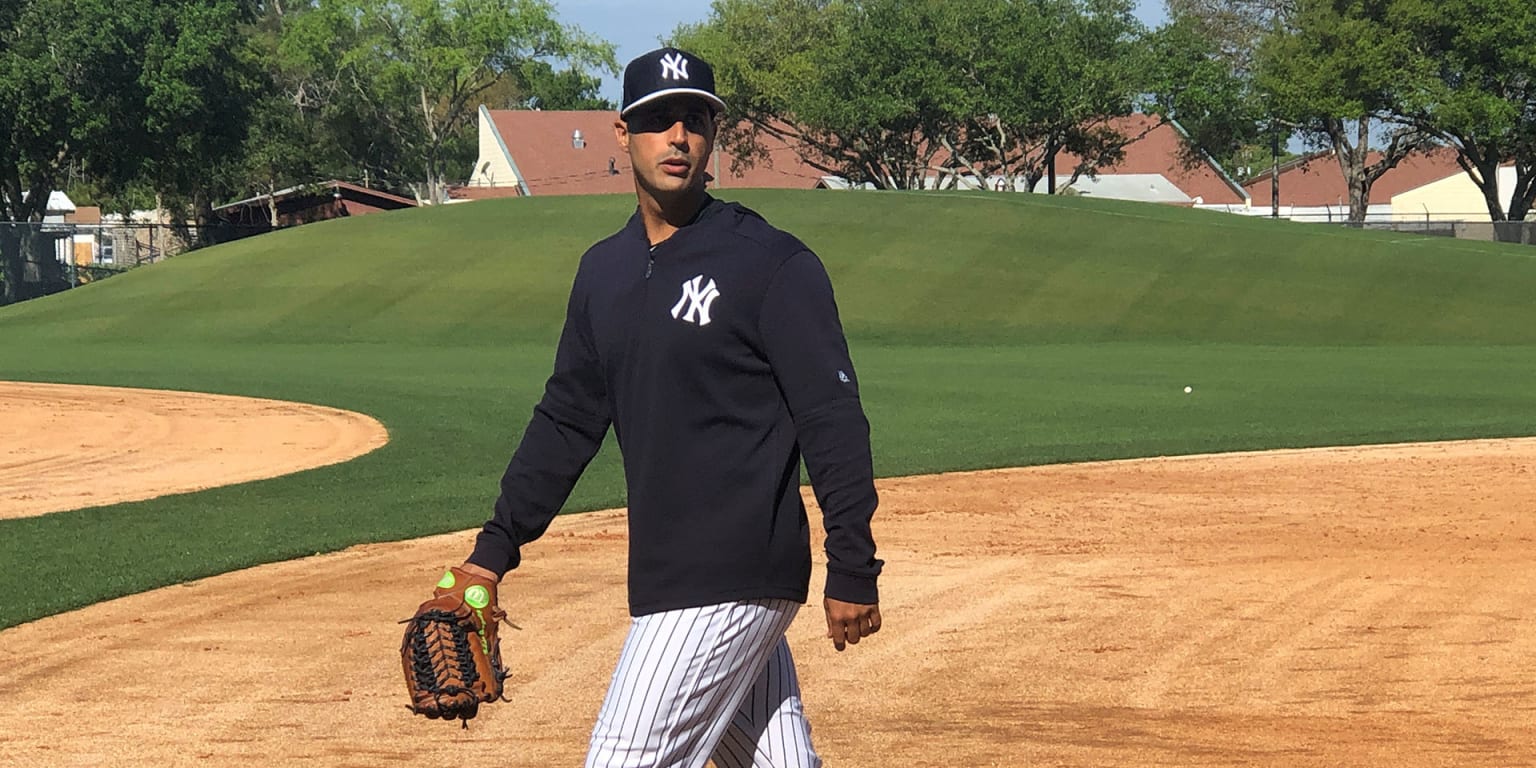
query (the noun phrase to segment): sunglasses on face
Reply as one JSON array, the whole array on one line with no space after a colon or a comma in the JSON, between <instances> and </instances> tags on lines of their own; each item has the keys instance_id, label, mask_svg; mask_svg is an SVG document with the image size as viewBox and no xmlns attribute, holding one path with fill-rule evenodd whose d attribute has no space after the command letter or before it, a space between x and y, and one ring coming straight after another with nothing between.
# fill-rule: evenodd
<instances>
[{"instance_id":1,"label":"sunglasses on face","mask_svg":"<svg viewBox=\"0 0 1536 768\"><path fill-rule=\"evenodd\" d=\"M625 120L628 130L632 133L653 133L666 132L680 121L689 133L707 135L713 125L714 115L708 108L694 107L692 108L674 108L640 109L630 114Z\"/></svg>"}]
</instances>

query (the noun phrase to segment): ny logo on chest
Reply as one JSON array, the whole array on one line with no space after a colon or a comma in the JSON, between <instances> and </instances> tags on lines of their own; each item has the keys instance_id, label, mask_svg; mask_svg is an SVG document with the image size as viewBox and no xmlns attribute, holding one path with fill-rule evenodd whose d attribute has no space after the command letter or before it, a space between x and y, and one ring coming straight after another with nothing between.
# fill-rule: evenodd
<instances>
[{"instance_id":1,"label":"ny logo on chest","mask_svg":"<svg viewBox=\"0 0 1536 768\"><path fill-rule=\"evenodd\" d=\"M701 274L682 283L682 295L671 310L672 317L690 323L695 323L700 326L706 326L711 322L710 313L711 305L721 295L713 279L708 279Z\"/></svg>"}]
</instances>

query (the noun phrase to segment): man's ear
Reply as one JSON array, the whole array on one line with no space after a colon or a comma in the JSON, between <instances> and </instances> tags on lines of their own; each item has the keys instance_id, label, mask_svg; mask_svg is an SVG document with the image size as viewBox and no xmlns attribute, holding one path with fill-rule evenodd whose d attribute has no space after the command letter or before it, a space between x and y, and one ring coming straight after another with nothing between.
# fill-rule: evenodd
<instances>
[{"instance_id":1,"label":"man's ear","mask_svg":"<svg viewBox=\"0 0 1536 768\"><path fill-rule=\"evenodd\" d=\"M616 140L620 147L627 152L629 148L629 134L626 123L621 119L614 121L614 130Z\"/></svg>"}]
</instances>

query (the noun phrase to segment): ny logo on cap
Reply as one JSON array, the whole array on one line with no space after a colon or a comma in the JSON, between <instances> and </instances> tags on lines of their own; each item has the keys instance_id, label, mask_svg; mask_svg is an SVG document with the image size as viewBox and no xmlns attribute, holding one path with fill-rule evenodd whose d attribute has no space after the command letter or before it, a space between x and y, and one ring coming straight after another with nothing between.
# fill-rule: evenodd
<instances>
[{"instance_id":1,"label":"ny logo on cap","mask_svg":"<svg viewBox=\"0 0 1536 768\"><path fill-rule=\"evenodd\" d=\"M661 78L666 79L674 79L687 80L689 76L687 72L688 61L681 53L665 54L660 59L662 67Z\"/></svg>"}]
</instances>

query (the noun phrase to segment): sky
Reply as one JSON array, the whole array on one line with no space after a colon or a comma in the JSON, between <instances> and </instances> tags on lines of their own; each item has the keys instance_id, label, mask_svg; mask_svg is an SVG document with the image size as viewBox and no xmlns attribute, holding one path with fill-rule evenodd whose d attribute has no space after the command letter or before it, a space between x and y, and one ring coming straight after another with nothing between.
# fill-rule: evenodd
<instances>
[{"instance_id":1,"label":"sky","mask_svg":"<svg viewBox=\"0 0 1536 768\"><path fill-rule=\"evenodd\" d=\"M705 0L556 0L555 5L560 20L615 44L617 48L617 58L621 67L630 60L659 46L659 39L668 35L680 24L701 22L708 17L711 3ZM1163 0L1136 0L1136 16L1150 26L1159 26L1165 17ZM618 104L621 98L621 76L604 74L604 83L599 96Z\"/></svg>"}]
</instances>

